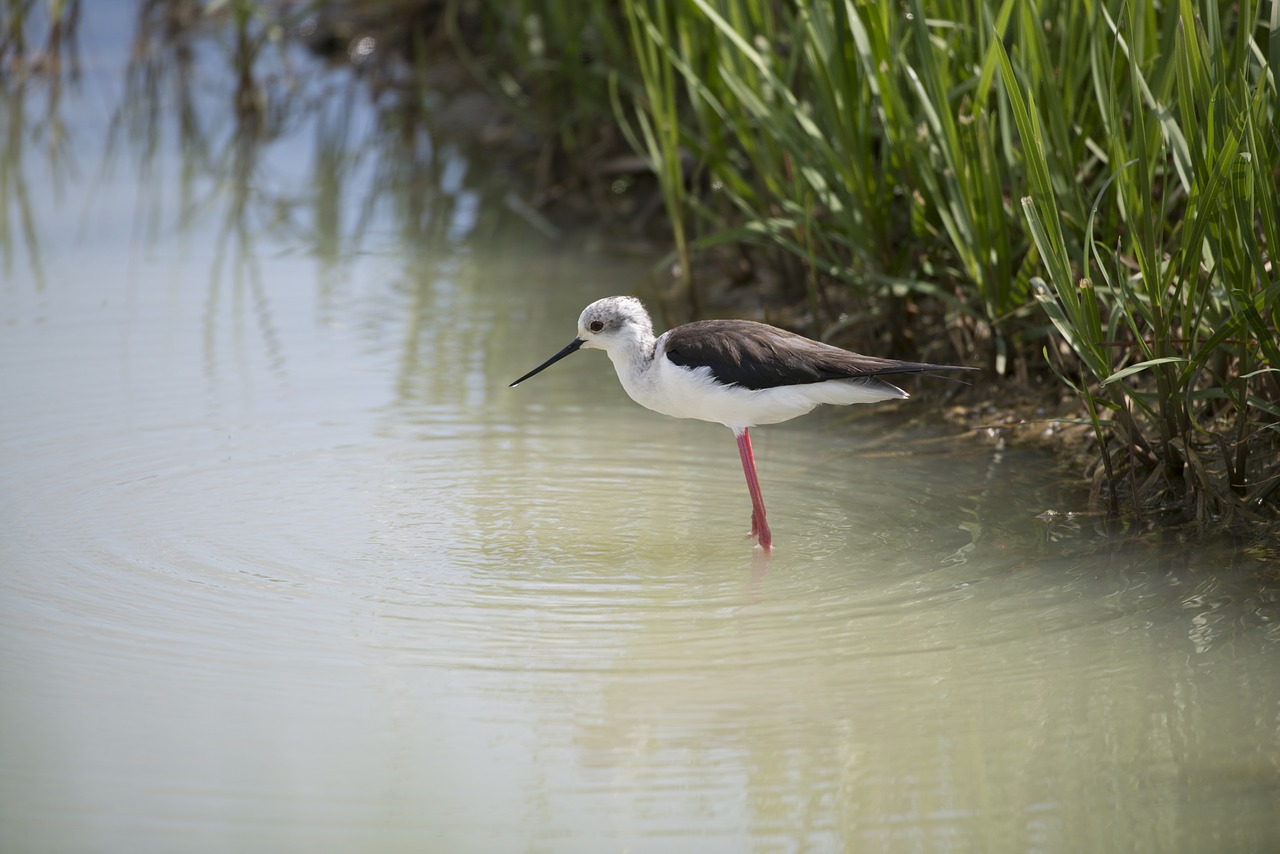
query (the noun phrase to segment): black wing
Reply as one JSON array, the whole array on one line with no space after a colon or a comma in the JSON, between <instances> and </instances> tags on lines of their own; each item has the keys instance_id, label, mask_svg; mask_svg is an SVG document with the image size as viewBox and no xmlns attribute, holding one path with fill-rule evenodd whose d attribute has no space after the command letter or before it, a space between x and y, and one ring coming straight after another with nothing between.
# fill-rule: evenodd
<instances>
[{"instance_id":1,"label":"black wing","mask_svg":"<svg viewBox=\"0 0 1280 854\"><path fill-rule=\"evenodd\" d=\"M973 370L963 367L907 362L862 355L824 344L766 324L743 320L712 320L689 323L672 329L665 335L665 357L677 365L690 368L707 367L719 382L754 390L843 379L871 378L882 375L940 370Z\"/></svg>"}]
</instances>

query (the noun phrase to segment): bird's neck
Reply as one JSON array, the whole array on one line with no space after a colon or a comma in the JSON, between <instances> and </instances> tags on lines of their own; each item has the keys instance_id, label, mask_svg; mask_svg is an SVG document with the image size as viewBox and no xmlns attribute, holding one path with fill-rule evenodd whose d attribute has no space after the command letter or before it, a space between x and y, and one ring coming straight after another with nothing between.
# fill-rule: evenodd
<instances>
[{"instance_id":1,"label":"bird's neck","mask_svg":"<svg viewBox=\"0 0 1280 854\"><path fill-rule=\"evenodd\" d=\"M614 365L618 375L625 385L629 378L641 376L648 372L654 361L656 339L650 330L632 329L628 335L615 341L613 345L606 351Z\"/></svg>"}]
</instances>

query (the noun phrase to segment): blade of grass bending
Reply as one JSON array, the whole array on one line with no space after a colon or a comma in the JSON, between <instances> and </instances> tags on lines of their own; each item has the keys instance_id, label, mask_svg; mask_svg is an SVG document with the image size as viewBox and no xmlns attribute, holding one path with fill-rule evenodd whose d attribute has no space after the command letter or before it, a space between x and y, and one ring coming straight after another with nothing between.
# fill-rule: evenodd
<instances>
[{"instance_id":1,"label":"blade of grass bending","mask_svg":"<svg viewBox=\"0 0 1280 854\"><path fill-rule=\"evenodd\" d=\"M1157 365L1172 363L1186 363L1191 361L1184 357L1175 357L1171 356L1153 359L1134 364L1113 373L1101 382L1102 387L1117 381L1149 369Z\"/></svg>"},{"instance_id":2,"label":"blade of grass bending","mask_svg":"<svg viewBox=\"0 0 1280 854\"><path fill-rule=\"evenodd\" d=\"M993 83L998 61L996 50L996 42L1002 44L1014 7L1015 0L1003 0L991 29L993 38L984 54L978 81L974 94L974 112L979 111L986 104L990 90ZM984 4L979 5L985 15L990 9Z\"/></svg>"}]
</instances>

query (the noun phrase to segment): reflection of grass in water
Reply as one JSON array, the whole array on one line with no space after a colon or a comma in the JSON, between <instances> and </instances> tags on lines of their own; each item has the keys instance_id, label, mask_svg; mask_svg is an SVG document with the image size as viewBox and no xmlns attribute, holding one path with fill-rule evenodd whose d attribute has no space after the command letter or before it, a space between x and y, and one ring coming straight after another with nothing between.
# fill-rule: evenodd
<instances>
[{"instance_id":1,"label":"reflection of grass in water","mask_svg":"<svg viewBox=\"0 0 1280 854\"><path fill-rule=\"evenodd\" d=\"M241 262L248 261L253 236L273 230L305 242L317 257L332 265L384 215L393 219L396 231L412 246L443 232L450 198L439 189L441 144L427 108L440 100L431 90L427 65L432 46L422 34L436 28L433 3L267 5L247 0L199 3L142 0L137 5L122 97L114 108L100 169L109 170L120 156L131 157L139 173L136 234L149 242L171 222L185 228L215 212L224 219L219 243ZM41 140L56 159L54 174L67 175L68 136L76 131L57 116L63 87L75 67L75 32L81 16L81 0L49 4L11 0L0 37L0 59L13 73L6 76L3 184L8 214L0 221L2 244L8 259L24 239L33 266L39 267L38 240L20 164L32 140ZM301 188L281 187L266 167L270 148L310 126L314 135L309 183ZM38 120L29 115L30 79L46 86L49 107ZM159 165L172 150L181 155L176 180Z\"/></svg>"},{"instance_id":2,"label":"reflection of grass in water","mask_svg":"<svg viewBox=\"0 0 1280 854\"><path fill-rule=\"evenodd\" d=\"M26 262L38 288L45 284L39 236L36 228L31 198L23 166L29 143L45 151L49 172L60 195L67 180L74 177L68 129L61 113L64 83L78 78L78 28L80 20L80 1L76 0L47 4L26 0L9 0L0 33L0 66L7 84L0 93L0 115L4 129L0 152L0 245L6 277L12 274L19 251L25 250ZM35 116L28 115L28 107L36 102L35 89L43 87L43 109Z\"/></svg>"},{"instance_id":3,"label":"reflection of grass in water","mask_svg":"<svg viewBox=\"0 0 1280 854\"><path fill-rule=\"evenodd\" d=\"M44 277L40 256L39 237L34 227L29 189L24 178L25 121L24 108L26 100L25 88L20 85L0 93L0 118L5 129L0 142L0 191L4 201L0 209L0 250L3 254L3 267L6 278L13 274L19 245L26 250L27 263L38 286L43 287Z\"/></svg>"},{"instance_id":4,"label":"reflection of grass in water","mask_svg":"<svg viewBox=\"0 0 1280 854\"><path fill-rule=\"evenodd\" d=\"M444 231L451 196L440 187L440 142L429 132L425 44L420 40L393 42L377 18L355 21L320 15L334 7L318 5L314 17L247 2L231 3L213 21L168 3L152 2L140 7L125 95L113 121L112 144L136 155L148 196L140 201L140 228L149 240L166 221L165 206L176 195L182 224L214 212L221 217L205 315L206 364L215 367L219 307L228 302L238 308L249 306L276 371L284 362L269 311L257 245L264 233L306 246L323 265L326 289L341 278L339 268L382 217L390 218L400 246L426 249ZM273 146L288 144L292 153L309 127L312 135L310 181L298 188L281 187L269 161ZM154 177L158 154L176 147L183 157L177 193L168 193ZM208 82L207 56L212 45L229 73ZM396 55L371 61L376 51ZM325 59L334 67L316 74Z\"/></svg>"},{"instance_id":5,"label":"reflection of grass in water","mask_svg":"<svg viewBox=\"0 0 1280 854\"><path fill-rule=\"evenodd\" d=\"M53 0L47 3L36 0L7 0L4 5L5 16L0 23L0 60L9 70L21 73L24 65L55 75L59 74L64 58L74 63L76 51L76 39L81 10L81 0Z\"/></svg>"},{"instance_id":6,"label":"reflection of grass in water","mask_svg":"<svg viewBox=\"0 0 1280 854\"><path fill-rule=\"evenodd\" d=\"M204 337L207 372L219 370L220 325L230 309L233 323L253 326L276 374L285 368L260 261L264 237L276 245L300 245L320 260L323 290L342 282L341 266L375 230L387 232L404 252L408 280L421 278L421 255L460 233L454 207L465 187L464 159L443 140L430 117L442 99L432 88L429 4L263 4L246 0L199 3L142 0L136 4L131 43L121 52L124 89L113 110L88 202L102 178L126 158L136 179L134 238L145 245L215 221L214 261L207 283ZM7 17L0 55L8 67L26 71L6 77L0 187L6 201L0 219L0 246L8 267L22 248L38 282L43 280L39 224L21 166L37 141L55 155L54 175L70 175L70 141L77 128L57 115L63 84L72 79L78 2L51 6L56 20L25 15ZM38 81L49 92L47 115L31 117L29 80ZM311 162L278 170L281 157L307 151Z\"/></svg>"}]
</instances>

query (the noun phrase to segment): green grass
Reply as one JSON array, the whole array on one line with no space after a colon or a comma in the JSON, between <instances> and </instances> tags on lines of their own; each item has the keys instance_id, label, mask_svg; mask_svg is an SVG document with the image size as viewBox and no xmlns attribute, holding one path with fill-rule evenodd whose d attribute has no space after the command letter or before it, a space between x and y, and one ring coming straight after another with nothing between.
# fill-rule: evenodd
<instances>
[{"instance_id":1,"label":"green grass","mask_svg":"<svg viewBox=\"0 0 1280 854\"><path fill-rule=\"evenodd\" d=\"M1158 511L1211 523L1276 514L1280 503L1280 365L1275 314L1280 282L1271 260L1280 238L1276 199L1280 170L1276 77L1280 54L1280 3L1175 0L1163 5L1106 0L1016 0L794 3L771 0L628 0L620 5L584 4L598 51L590 82L576 84L580 116L608 107L637 150L648 157L662 188L682 269L690 275L689 255L728 243L749 245L780 268L802 268L799 296L840 287L852 301L891 317L905 302L941 306L956 341L965 341L1000 374L1045 371L1078 393L1098 441L1097 475L1114 513ZM528 81L583 78L572 64L584 31L577 22L558 32L554 0L522 0L519 15L540 20L542 67L513 64ZM680 153L693 154L700 182L680 170Z\"/></svg>"}]
</instances>

